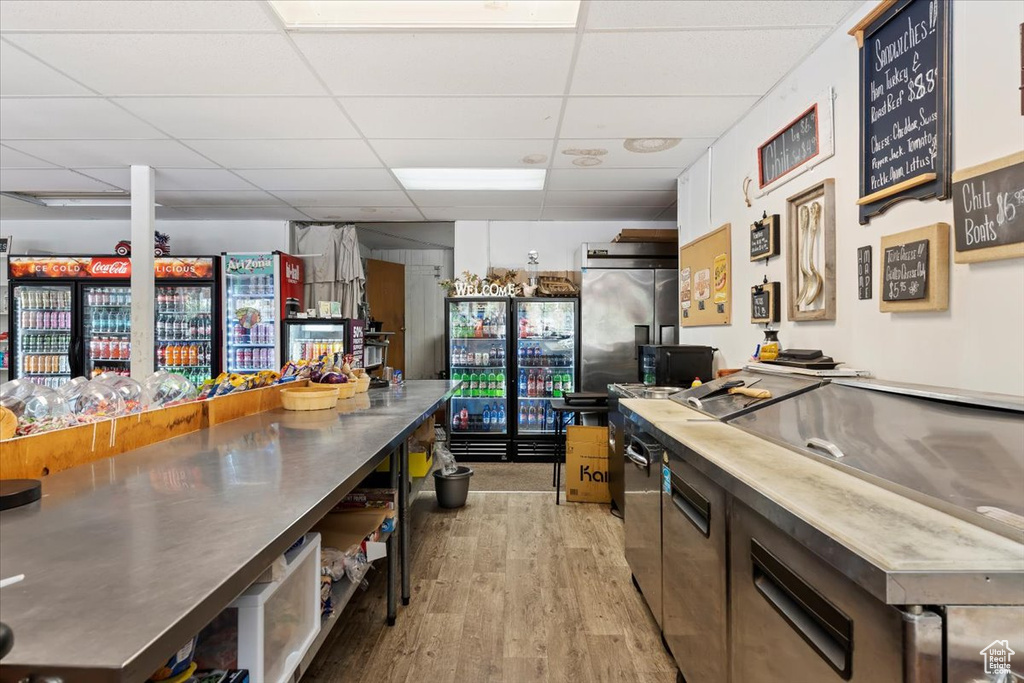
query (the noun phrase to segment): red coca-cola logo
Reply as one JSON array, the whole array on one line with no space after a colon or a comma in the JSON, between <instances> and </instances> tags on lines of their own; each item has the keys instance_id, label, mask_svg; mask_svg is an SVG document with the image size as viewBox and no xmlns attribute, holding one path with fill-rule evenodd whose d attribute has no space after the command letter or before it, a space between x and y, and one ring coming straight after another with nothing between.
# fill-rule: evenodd
<instances>
[{"instance_id":1,"label":"red coca-cola logo","mask_svg":"<svg viewBox=\"0 0 1024 683\"><path fill-rule=\"evenodd\" d=\"M131 263L129 259L102 258L92 259L89 269L90 275L94 277L129 277L131 273Z\"/></svg>"}]
</instances>

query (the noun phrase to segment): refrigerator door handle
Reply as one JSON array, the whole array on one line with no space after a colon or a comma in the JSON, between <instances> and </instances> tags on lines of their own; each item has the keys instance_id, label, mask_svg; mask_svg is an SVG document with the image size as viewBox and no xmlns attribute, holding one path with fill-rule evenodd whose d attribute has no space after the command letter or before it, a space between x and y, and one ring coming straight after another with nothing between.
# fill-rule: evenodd
<instances>
[{"instance_id":1,"label":"refrigerator door handle","mask_svg":"<svg viewBox=\"0 0 1024 683\"><path fill-rule=\"evenodd\" d=\"M637 360L639 351L638 350L640 346L650 344L651 342L651 325L634 325L634 354L633 359Z\"/></svg>"},{"instance_id":2,"label":"refrigerator door handle","mask_svg":"<svg viewBox=\"0 0 1024 683\"><path fill-rule=\"evenodd\" d=\"M660 325L658 332L658 343L663 345L667 344L670 345L675 343L675 333L676 325ZM666 341L666 330L671 331L671 338Z\"/></svg>"}]
</instances>

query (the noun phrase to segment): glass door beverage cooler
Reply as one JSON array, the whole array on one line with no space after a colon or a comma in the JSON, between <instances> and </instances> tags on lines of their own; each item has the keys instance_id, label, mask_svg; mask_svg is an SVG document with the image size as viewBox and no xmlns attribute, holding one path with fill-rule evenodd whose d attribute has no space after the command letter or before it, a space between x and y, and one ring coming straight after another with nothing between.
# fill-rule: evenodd
<instances>
[{"instance_id":1,"label":"glass door beverage cooler","mask_svg":"<svg viewBox=\"0 0 1024 683\"><path fill-rule=\"evenodd\" d=\"M326 355L333 359L335 354L345 354L352 353L351 344L347 343L349 336L348 329L350 321L346 319L286 319L284 326L284 361L315 361ZM353 363L353 367L361 367L361 365Z\"/></svg>"},{"instance_id":2,"label":"glass door beverage cooler","mask_svg":"<svg viewBox=\"0 0 1024 683\"><path fill-rule=\"evenodd\" d=\"M303 265L301 259L281 252L256 254L227 253L222 255L223 281L222 307L223 337L222 346L225 370L234 373L250 373L262 370L280 370L288 353L282 347L282 321L303 310Z\"/></svg>"},{"instance_id":3,"label":"glass door beverage cooler","mask_svg":"<svg viewBox=\"0 0 1024 683\"><path fill-rule=\"evenodd\" d=\"M220 294L218 284L219 258L215 256L201 257L162 257L155 260L156 281L155 332L155 362L157 369L185 376L197 385L206 379L217 376L221 369L219 312Z\"/></svg>"},{"instance_id":4,"label":"glass door beverage cooler","mask_svg":"<svg viewBox=\"0 0 1024 683\"><path fill-rule=\"evenodd\" d=\"M510 443L510 427L514 412L509 402L511 398L509 352L510 311L508 298L446 298L445 305L447 322L446 326L447 368L449 378L462 380L464 385L449 402L449 445L456 458L470 460L508 459Z\"/></svg>"},{"instance_id":5,"label":"glass door beverage cooler","mask_svg":"<svg viewBox=\"0 0 1024 683\"><path fill-rule=\"evenodd\" d=\"M578 380L579 336L579 300L575 298L517 298L512 300L515 341L514 345L515 409L509 421L514 422L514 457L553 457L555 450L555 414L551 407L551 399L573 392Z\"/></svg>"}]
</instances>

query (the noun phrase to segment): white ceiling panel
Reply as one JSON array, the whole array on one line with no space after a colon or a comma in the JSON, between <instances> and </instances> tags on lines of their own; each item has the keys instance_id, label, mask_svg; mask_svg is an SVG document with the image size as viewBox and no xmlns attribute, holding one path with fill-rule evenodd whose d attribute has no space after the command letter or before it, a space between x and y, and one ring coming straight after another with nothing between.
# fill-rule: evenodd
<instances>
[{"instance_id":1,"label":"white ceiling panel","mask_svg":"<svg viewBox=\"0 0 1024 683\"><path fill-rule=\"evenodd\" d=\"M614 169L592 168L574 168L572 169L553 169L548 173L547 189L552 191L571 190L634 190L671 191L676 188L677 178L682 169Z\"/></svg>"},{"instance_id":2,"label":"white ceiling panel","mask_svg":"<svg viewBox=\"0 0 1024 683\"><path fill-rule=\"evenodd\" d=\"M663 210L655 207L603 206L562 207L545 206L540 220L653 220Z\"/></svg>"},{"instance_id":3,"label":"white ceiling panel","mask_svg":"<svg viewBox=\"0 0 1024 683\"><path fill-rule=\"evenodd\" d=\"M545 192L539 191L412 191L408 193L413 202L419 207L453 207L468 206L479 207L483 206L492 207L523 207L540 206Z\"/></svg>"},{"instance_id":4,"label":"white ceiling panel","mask_svg":"<svg viewBox=\"0 0 1024 683\"><path fill-rule=\"evenodd\" d=\"M11 147L66 167L106 167L121 168L132 165L148 165L156 167L200 168L217 166L175 140L27 140L11 142Z\"/></svg>"},{"instance_id":5,"label":"white ceiling panel","mask_svg":"<svg viewBox=\"0 0 1024 683\"><path fill-rule=\"evenodd\" d=\"M363 140L184 140L185 143L224 167L240 169L269 168L378 168L382 165L370 147Z\"/></svg>"},{"instance_id":6,"label":"white ceiling panel","mask_svg":"<svg viewBox=\"0 0 1024 683\"><path fill-rule=\"evenodd\" d=\"M109 191L117 189L108 184L65 169L4 169L0 176L0 191L27 192L60 192L65 191L74 192Z\"/></svg>"},{"instance_id":7,"label":"white ceiling panel","mask_svg":"<svg viewBox=\"0 0 1024 683\"><path fill-rule=\"evenodd\" d=\"M162 138L166 136L106 100L91 98L2 98L0 102L0 137L5 143L19 139L113 139Z\"/></svg>"},{"instance_id":8,"label":"white ceiling panel","mask_svg":"<svg viewBox=\"0 0 1024 683\"><path fill-rule=\"evenodd\" d=\"M331 98L301 98L239 97L235 98L120 98L117 102L174 137L182 139L348 138L360 137Z\"/></svg>"},{"instance_id":9,"label":"white ceiling panel","mask_svg":"<svg viewBox=\"0 0 1024 683\"><path fill-rule=\"evenodd\" d=\"M488 207L460 206L458 207L426 207L422 209L424 216L429 220L445 221L466 220L539 220L540 207L510 207L504 206Z\"/></svg>"},{"instance_id":10,"label":"white ceiling panel","mask_svg":"<svg viewBox=\"0 0 1024 683\"><path fill-rule=\"evenodd\" d=\"M88 34L8 34L7 39L80 82L106 95L324 95L322 87L300 58L284 36L272 34ZM129 59L132 68L124 68Z\"/></svg>"},{"instance_id":11,"label":"white ceiling panel","mask_svg":"<svg viewBox=\"0 0 1024 683\"><path fill-rule=\"evenodd\" d=\"M495 140L394 140L370 140L369 142L390 168L443 167L489 168L496 167L508 168L515 167L546 167L552 144L550 139ZM543 159L536 163L524 163L524 158L533 155Z\"/></svg>"},{"instance_id":12,"label":"white ceiling panel","mask_svg":"<svg viewBox=\"0 0 1024 683\"><path fill-rule=\"evenodd\" d=\"M307 216L299 211L290 207L264 206L238 207L214 206L206 206L202 207L189 207L175 208L184 218L216 220L308 220Z\"/></svg>"},{"instance_id":13,"label":"white ceiling panel","mask_svg":"<svg viewBox=\"0 0 1024 683\"><path fill-rule=\"evenodd\" d=\"M297 208L314 220L369 221L419 221L424 219L421 214L416 208L390 207L355 207L303 206Z\"/></svg>"},{"instance_id":14,"label":"white ceiling panel","mask_svg":"<svg viewBox=\"0 0 1024 683\"><path fill-rule=\"evenodd\" d=\"M223 191L156 191L156 202L164 206L183 207L228 206L285 206L284 202L267 193L255 190Z\"/></svg>"},{"instance_id":15,"label":"white ceiling panel","mask_svg":"<svg viewBox=\"0 0 1024 683\"><path fill-rule=\"evenodd\" d=\"M365 218L360 218L356 223L360 244L374 249L395 248L421 248L425 245L437 248L454 248L454 225L450 222L426 222L419 220L414 223L405 223L398 225L377 222L368 223ZM405 242L404 246L395 240Z\"/></svg>"},{"instance_id":16,"label":"white ceiling panel","mask_svg":"<svg viewBox=\"0 0 1024 683\"><path fill-rule=\"evenodd\" d=\"M852 10L863 5L862 0L716 0L712 2L681 2L677 0L645 0L641 2L624 2L620 0L591 0L587 20L587 29L622 29L626 28L665 29L735 28L746 27L757 29L776 26L811 26L816 25L833 26Z\"/></svg>"},{"instance_id":17,"label":"white ceiling panel","mask_svg":"<svg viewBox=\"0 0 1024 683\"><path fill-rule=\"evenodd\" d=\"M257 190L252 185L228 171L221 169L168 169L156 168L155 173L155 186L158 191L204 191ZM130 189L130 168L77 168L79 172L127 190Z\"/></svg>"},{"instance_id":18,"label":"white ceiling panel","mask_svg":"<svg viewBox=\"0 0 1024 683\"><path fill-rule=\"evenodd\" d=\"M561 130L562 138L701 137L717 137L736 121L757 101L756 97L570 97L568 101Z\"/></svg>"},{"instance_id":19,"label":"white ceiling panel","mask_svg":"<svg viewBox=\"0 0 1024 683\"><path fill-rule=\"evenodd\" d=\"M549 138L554 136L561 102L559 98L481 98L346 98L341 101L355 123L367 138L446 138L461 139L484 138Z\"/></svg>"},{"instance_id":20,"label":"white ceiling panel","mask_svg":"<svg viewBox=\"0 0 1024 683\"><path fill-rule=\"evenodd\" d=\"M276 191L357 190L391 190L398 189L398 185L389 173L383 169L260 169L250 170L238 170L239 175L261 188L272 192Z\"/></svg>"},{"instance_id":21,"label":"white ceiling panel","mask_svg":"<svg viewBox=\"0 0 1024 683\"><path fill-rule=\"evenodd\" d=\"M91 92L77 83L4 41L0 41L0 96L6 97L19 96L74 95L91 95Z\"/></svg>"},{"instance_id":22,"label":"white ceiling panel","mask_svg":"<svg viewBox=\"0 0 1024 683\"><path fill-rule=\"evenodd\" d=\"M589 33L584 36L572 85L573 95L761 95L773 85L831 29L823 27L795 29L764 29L757 32L735 31L614 33ZM751 63L751 57L756 55L756 66ZM772 45L771 49L759 49L764 45Z\"/></svg>"},{"instance_id":23,"label":"white ceiling panel","mask_svg":"<svg viewBox=\"0 0 1024 683\"><path fill-rule=\"evenodd\" d=\"M272 30L276 29L261 0L223 0L200 2L193 0L92 0L85 2L69 2L65 0L3 0L0 4L0 23L5 31L42 31L59 30L112 32L117 31L196 31L229 30L235 31Z\"/></svg>"},{"instance_id":24,"label":"white ceiling panel","mask_svg":"<svg viewBox=\"0 0 1024 683\"><path fill-rule=\"evenodd\" d=\"M6 146L0 146L0 168L54 168L54 165L42 160L33 157Z\"/></svg>"},{"instance_id":25,"label":"white ceiling panel","mask_svg":"<svg viewBox=\"0 0 1024 683\"><path fill-rule=\"evenodd\" d=\"M684 138L674 147L660 152L638 153L627 151L624 147L625 139L579 139L563 138L559 140L552 164L554 168L580 168L572 162L580 158L580 150L602 150L606 153L596 156L600 161L600 169L629 168L672 168L681 171L702 155L715 139L707 136L707 138Z\"/></svg>"},{"instance_id":26,"label":"white ceiling panel","mask_svg":"<svg viewBox=\"0 0 1024 683\"><path fill-rule=\"evenodd\" d=\"M565 88L576 34L570 32L500 33L297 33L294 37L296 43L336 95L525 95L562 94Z\"/></svg>"},{"instance_id":27,"label":"white ceiling panel","mask_svg":"<svg viewBox=\"0 0 1024 683\"><path fill-rule=\"evenodd\" d=\"M395 190L391 191L336 191L274 191L275 195L285 202L293 206L311 207L316 206L341 207L361 207L365 206L380 207L409 207L414 206L404 192Z\"/></svg>"},{"instance_id":28,"label":"white ceiling panel","mask_svg":"<svg viewBox=\"0 0 1024 683\"><path fill-rule=\"evenodd\" d=\"M647 206L664 208L676 200L676 191L548 191L545 200L545 207L627 206L636 207Z\"/></svg>"}]
</instances>

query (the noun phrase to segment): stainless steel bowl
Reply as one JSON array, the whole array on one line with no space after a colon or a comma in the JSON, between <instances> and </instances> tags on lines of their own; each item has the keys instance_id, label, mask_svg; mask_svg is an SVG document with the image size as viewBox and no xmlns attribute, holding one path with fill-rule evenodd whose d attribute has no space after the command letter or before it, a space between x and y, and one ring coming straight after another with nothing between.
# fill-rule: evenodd
<instances>
[{"instance_id":1,"label":"stainless steel bowl","mask_svg":"<svg viewBox=\"0 0 1024 683\"><path fill-rule=\"evenodd\" d=\"M666 386L654 386L645 388L643 392L643 398L648 399L667 399L674 394L684 390L682 387Z\"/></svg>"}]
</instances>

